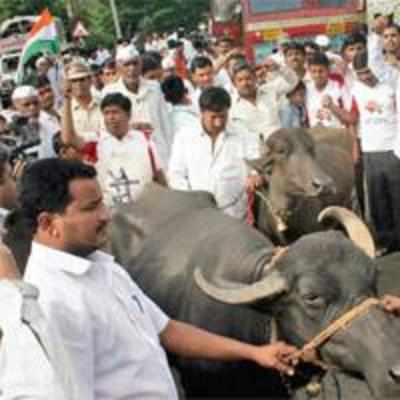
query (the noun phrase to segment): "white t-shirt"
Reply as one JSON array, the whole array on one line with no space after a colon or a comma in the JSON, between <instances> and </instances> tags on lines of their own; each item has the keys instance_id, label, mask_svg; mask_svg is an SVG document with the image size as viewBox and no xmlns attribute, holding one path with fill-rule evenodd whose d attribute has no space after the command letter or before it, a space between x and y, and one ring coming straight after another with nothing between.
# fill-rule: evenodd
<instances>
[{"instance_id":1,"label":"white t-shirt","mask_svg":"<svg viewBox=\"0 0 400 400\"><path fill-rule=\"evenodd\" d=\"M26 269L24 279L38 287L40 291L39 303L50 324L58 326L65 348L69 355L76 374L80 400L154 400L177 399L176 388L170 371L165 353L159 341L159 335L167 326L169 319L139 288L122 268L115 262L113 257L101 252L95 252L87 258L82 258L38 244L33 241L31 254ZM59 397L51 397L55 400Z\"/></svg>"},{"instance_id":2,"label":"white t-shirt","mask_svg":"<svg viewBox=\"0 0 400 400\"><path fill-rule=\"evenodd\" d=\"M307 83L306 98L306 103L309 119L310 127L321 126L335 128L342 128L343 126L339 120L334 115L331 111L322 105L322 101L325 96L330 96L336 106L343 107L343 102L344 92L342 86L339 82L330 79L324 89L320 90L317 89L313 81Z\"/></svg>"},{"instance_id":3,"label":"white t-shirt","mask_svg":"<svg viewBox=\"0 0 400 400\"><path fill-rule=\"evenodd\" d=\"M154 173L160 169L160 162L154 145L151 140L146 139L142 132L135 130L131 130L120 140L116 139L115 137L107 133L98 140L97 147L97 155L98 161L96 165L98 172L98 178L103 191L106 204L110 206L120 202L124 203L137 199L146 184L152 182L154 177Z\"/></svg>"},{"instance_id":4,"label":"white t-shirt","mask_svg":"<svg viewBox=\"0 0 400 400\"><path fill-rule=\"evenodd\" d=\"M360 82L356 82L353 88L352 93L356 103L359 115L359 134L361 142L361 148L363 152L372 152L393 150L397 135L397 114L394 88L382 83L378 83L375 87L370 87Z\"/></svg>"}]
</instances>

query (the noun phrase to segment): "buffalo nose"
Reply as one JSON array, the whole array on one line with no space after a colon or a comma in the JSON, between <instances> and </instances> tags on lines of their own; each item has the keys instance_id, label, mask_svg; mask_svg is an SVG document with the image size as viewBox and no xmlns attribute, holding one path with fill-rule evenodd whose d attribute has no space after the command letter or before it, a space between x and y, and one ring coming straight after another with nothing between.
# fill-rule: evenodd
<instances>
[{"instance_id":1,"label":"buffalo nose","mask_svg":"<svg viewBox=\"0 0 400 400\"><path fill-rule=\"evenodd\" d=\"M334 182L332 178L328 177L327 177L323 179L319 177L315 177L312 182L313 188L316 190L317 194L326 193L335 193L336 190Z\"/></svg>"},{"instance_id":2,"label":"buffalo nose","mask_svg":"<svg viewBox=\"0 0 400 400\"><path fill-rule=\"evenodd\" d=\"M395 382L400 383L400 363L390 369L389 373L391 377Z\"/></svg>"}]
</instances>

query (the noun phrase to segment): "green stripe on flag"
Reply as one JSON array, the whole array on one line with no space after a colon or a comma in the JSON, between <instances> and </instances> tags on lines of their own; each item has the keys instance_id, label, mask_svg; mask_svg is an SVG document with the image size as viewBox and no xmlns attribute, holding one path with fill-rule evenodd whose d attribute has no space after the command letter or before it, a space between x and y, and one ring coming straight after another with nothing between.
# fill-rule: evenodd
<instances>
[{"instance_id":1,"label":"green stripe on flag","mask_svg":"<svg viewBox=\"0 0 400 400\"><path fill-rule=\"evenodd\" d=\"M31 43L24 53L21 61L22 65L26 65L33 57L39 54L46 54L44 53L57 54L60 50L60 45L59 40L38 40Z\"/></svg>"}]
</instances>

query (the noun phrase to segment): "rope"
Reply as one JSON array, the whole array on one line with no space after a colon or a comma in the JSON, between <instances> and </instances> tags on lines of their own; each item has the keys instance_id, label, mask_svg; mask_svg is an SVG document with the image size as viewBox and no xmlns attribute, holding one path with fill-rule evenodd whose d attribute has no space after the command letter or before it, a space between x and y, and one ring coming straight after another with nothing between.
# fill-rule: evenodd
<instances>
[{"instance_id":1,"label":"rope","mask_svg":"<svg viewBox=\"0 0 400 400\"><path fill-rule=\"evenodd\" d=\"M323 363L315 358L316 351L325 343L337 333L342 330L344 330L349 327L352 322L356 319L367 314L371 308L380 304L380 300L375 298L370 298L351 309L338 319L333 322L309 342L300 350L293 355L290 359L304 360L312 363L325 369L328 369L327 365ZM311 355L313 356L311 361L310 356Z\"/></svg>"}]
</instances>

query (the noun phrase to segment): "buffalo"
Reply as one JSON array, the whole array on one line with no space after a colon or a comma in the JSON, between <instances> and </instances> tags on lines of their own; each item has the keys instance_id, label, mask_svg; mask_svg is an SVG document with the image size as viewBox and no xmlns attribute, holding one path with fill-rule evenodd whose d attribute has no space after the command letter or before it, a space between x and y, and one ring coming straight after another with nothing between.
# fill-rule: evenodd
<instances>
[{"instance_id":1,"label":"buffalo","mask_svg":"<svg viewBox=\"0 0 400 400\"><path fill-rule=\"evenodd\" d=\"M113 253L139 285L170 316L217 333L255 344L268 342L271 332L271 320L275 320L280 338L300 348L339 317L367 299L376 296L377 270L373 259L374 249L368 232L362 223L351 213L338 208L331 208L324 212L323 217L340 220L352 239L356 238L357 244L338 231L318 232L306 235L284 250L274 246L270 240L253 228L220 212L210 194L197 192L180 192L149 186L137 203L120 207L114 214L111 233L111 245ZM378 306L372 306L367 313L353 320L351 324L331 337L319 347L317 353L323 361L348 374L365 379L370 397L376 400L400 399L398 362L400 354L400 320L386 313ZM247 363L227 363L171 359L171 363L178 368L188 397L287 398L287 392L278 375Z\"/></svg>"},{"instance_id":2,"label":"buffalo","mask_svg":"<svg viewBox=\"0 0 400 400\"><path fill-rule=\"evenodd\" d=\"M256 160L248 160L249 165L265 178L265 183L256 193L254 209L255 215L255 227L276 243L290 243L305 234L323 229L318 220L318 215L324 208L334 205L348 208L352 207L352 193L354 185L354 173L348 140L349 136L345 131L337 130L313 130L308 132L303 129L280 129L272 134L266 141L261 143L260 158Z\"/></svg>"}]
</instances>

